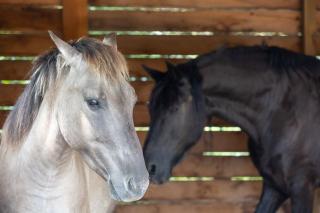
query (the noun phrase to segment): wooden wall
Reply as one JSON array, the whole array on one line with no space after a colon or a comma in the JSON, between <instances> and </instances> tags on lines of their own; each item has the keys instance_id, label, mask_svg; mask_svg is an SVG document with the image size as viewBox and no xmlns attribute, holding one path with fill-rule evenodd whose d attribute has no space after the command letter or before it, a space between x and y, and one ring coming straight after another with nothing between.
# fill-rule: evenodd
<instances>
[{"instance_id":1,"label":"wooden wall","mask_svg":"<svg viewBox=\"0 0 320 213\"><path fill-rule=\"evenodd\" d=\"M309 54L320 53L320 38L318 33L320 26L320 15L315 8L320 8L320 0L249 0L86 0L0 0L0 80L23 80L28 78L27 74L31 65L30 57L36 56L53 45L46 31L50 29L67 40L87 35L101 38L105 31L118 31L118 46L121 52L127 55L130 73L136 80L131 82L135 89L139 100L134 112L135 126L140 127L148 127L149 119L146 104L154 82L143 79L146 75L142 70L141 63L160 69L164 69L164 61L168 60L174 63L179 63L197 55L223 46L250 45L265 43L280 46L299 52L303 51ZM181 178L161 186L151 185L143 200L135 203L118 205L116 213L146 212L150 213L179 212L187 213L224 212L253 212L261 190L261 181L244 179L238 177L254 177L259 176L248 156L235 156L247 153L247 137L244 132L215 130L215 132L205 131L201 140L190 152L186 158L173 172L173 176L190 178ZM1 127L9 111L2 106L12 106L24 87L21 81L12 82L0 81L0 125ZM233 126L216 118L210 125L221 126ZM147 132L139 130L138 135L143 143ZM216 156L204 156L203 152L214 151ZM283 207L281 213L287 210Z\"/></svg>"}]
</instances>

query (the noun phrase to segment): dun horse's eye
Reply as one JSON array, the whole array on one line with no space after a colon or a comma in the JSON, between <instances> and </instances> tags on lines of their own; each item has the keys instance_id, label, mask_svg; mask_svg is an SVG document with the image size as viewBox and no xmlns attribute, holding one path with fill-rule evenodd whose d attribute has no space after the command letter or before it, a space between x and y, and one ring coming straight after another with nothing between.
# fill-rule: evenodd
<instances>
[{"instance_id":1,"label":"dun horse's eye","mask_svg":"<svg viewBox=\"0 0 320 213\"><path fill-rule=\"evenodd\" d=\"M96 109L100 107L100 104L98 100L94 99L90 99L86 100L87 103L90 108L92 108Z\"/></svg>"}]
</instances>

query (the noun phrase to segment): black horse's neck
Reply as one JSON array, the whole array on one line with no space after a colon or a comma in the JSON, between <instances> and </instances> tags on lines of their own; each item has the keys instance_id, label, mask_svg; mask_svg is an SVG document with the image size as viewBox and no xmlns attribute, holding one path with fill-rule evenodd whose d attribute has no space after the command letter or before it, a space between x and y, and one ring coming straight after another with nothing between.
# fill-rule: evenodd
<instances>
[{"instance_id":1,"label":"black horse's neck","mask_svg":"<svg viewBox=\"0 0 320 213\"><path fill-rule=\"evenodd\" d=\"M253 55L249 57L244 56L237 59L229 57L224 54L213 53L199 57L196 61L198 70L202 78L202 91L204 95L206 113L208 118L216 116L226 120L239 126L250 135L251 139L258 140L260 139L264 127L267 126L266 122L271 111L276 105L275 101L271 103L267 103L275 88L275 83L279 80L273 72L268 71L269 68L267 63L253 63L258 60L263 62L265 55ZM281 100L284 94L278 93L274 100L278 99ZM265 104L269 104L267 108Z\"/></svg>"}]
</instances>

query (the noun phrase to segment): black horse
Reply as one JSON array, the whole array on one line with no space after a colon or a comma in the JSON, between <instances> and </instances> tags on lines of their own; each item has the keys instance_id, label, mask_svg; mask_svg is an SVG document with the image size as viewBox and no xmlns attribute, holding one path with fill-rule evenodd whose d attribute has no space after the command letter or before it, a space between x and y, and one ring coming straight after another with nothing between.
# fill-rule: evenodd
<instances>
[{"instance_id":1,"label":"black horse","mask_svg":"<svg viewBox=\"0 0 320 213\"><path fill-rule=\"evenodd\" d=\"M320 61L313 57L300 54L276 47L256 46L252 47L239 47L222 49L199 57L186 63L177 65L167 64L168 71L164 73L150 68L144 67L156 82L151 97L149 107L151 118L150 130L144 148L144 153L151 180L156 183L162 183L168 180L172 169L179 161L187 150L194 145L199 138L208 119L214 116L220 117L241 127L250 137L248 146L252 160L263 178L263 191L256 212L275 212L287 198L291 198L292 212L307 213L312 212L313 200L315 188L319 186L320 176L320 104Z\"/></svg>"}]
</instances>

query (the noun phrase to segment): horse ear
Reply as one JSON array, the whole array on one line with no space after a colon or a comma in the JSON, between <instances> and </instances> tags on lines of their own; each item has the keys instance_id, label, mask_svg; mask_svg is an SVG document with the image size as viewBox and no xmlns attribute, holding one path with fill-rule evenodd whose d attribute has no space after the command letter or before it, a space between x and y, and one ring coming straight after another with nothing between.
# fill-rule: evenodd
<instances>
[{"instance_id":1,"label":"horse ear","mask_svg":"<svg viewBox=\"0 0 320 213\"><path fill-rule=\"evenodd\" d=\"M159 81L164 77L165 73L162 72L155 69L150 68L144 65L141 66L144 68L144 69L154 80Z\"/></svg>"},{"instance_id":2,"label":"horse ear","mask_svg":"<svg viewBox=\"0 0 320 213\"><path fill-rule=\"evenodd\" d=\"M110 46L116 49L117 51L117 44L116 37L116 33L111 33L107 35L106 35L103 40L103 44L108 45L106 46Z\"/></svg>"},{"instance_id":3,"label":"horse ear","mask_svg":"<svg viewBox=\"0 0 320 213\"><path fill-rule=\"evenodd\" d=\"M169 62L170 61L165 61L166 65L168 71L173 70L175 69L175 65Z\"/></svg>"},{"instance_id":4,"label":"horse ear","mask_svg":"<svg viewBox=\"0 0 320 213\"><path fill-rule=\"evenodd\" d=\"M79 52L73 47L69 44L61 39L52 32L53 31L48 31L49 34L51 38L55 44L58 49L61 53L64 59L70 64L71 64L77 61L79 56L81 56L80 52Z\"/></svg>"}]
</instances>

